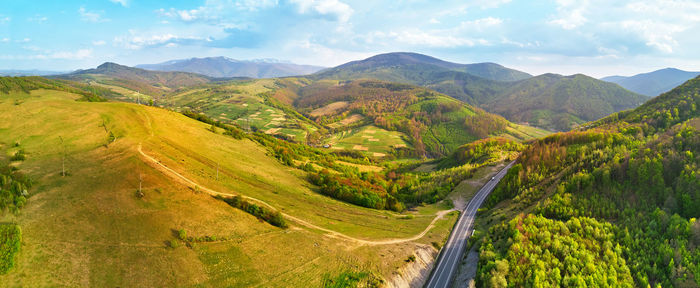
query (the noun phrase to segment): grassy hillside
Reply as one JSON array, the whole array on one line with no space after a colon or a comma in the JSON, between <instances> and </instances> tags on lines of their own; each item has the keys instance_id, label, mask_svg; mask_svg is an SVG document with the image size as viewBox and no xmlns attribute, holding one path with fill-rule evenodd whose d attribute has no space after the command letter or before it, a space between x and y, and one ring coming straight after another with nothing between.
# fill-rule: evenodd
<instances>
[{"instance_id":1,"label":"grassy hillside","mask_svg":"<svg viewBox=\"0 0 700 288\"><path fill-rule=\"evenodd\" d=\"M700 105L700 78L695 78L633 110L615 114L595 123L583 131L555 134L537 141L524 150L513 167L486 202L488 207L496 207L479 220L480 231L476 235L484 235L480 245L480 259L477 286L490 287L520 286L525 287L549 286L678 287L699 287L700 283L700 225L696 218L700 213L700 169L700 114L695 107Z\"/></svg>"},{"instance_id":2,"label":"grassy hillside","mask_svg":"<svg viewBox=\"0 0 700 288\"><path fill-rule=\"evenodd\" d=\"M5 213L0 218L0 222L18 224L22 232L21 246L14 267L0 277L0 283L10 286L248 286L255 285L280 287L321 286L323 280L353 273L364 275L362 282L391 277L416 250L442 245L457 214L441 212L445 204L417 205L416 210L399 214L347 204L323 195L306 179L310 173L285 164L271 155L271 149L247 138L238 139L222 134L223 130L164 109L126 103L77 101L82 95L46 88L0 94L0 149L13 156L17 142L25 152L25 160L12 165L37 183L29 192L26 204L19 214ZM290 228L280 229L210 196L211 191L248 197L249 201L282 212ZM444 195L434 187L426 183L409 189L426 189L424 195ZM459 174L464 180L474 173L468 166ZM442 179L438 187L448 187L455 184ZM60 172L65 159L66 177Z\"/></svg>"},{"instance_id":3,"label":"grassy hillside","mask_svg":"<svg viewBox=\"0 0 700 288\"><path fill-rule=\"evenodd\" d=\"M160 101L157 105L178 111L190 111L203 114L215 120L225 123L234 123L246 130L259 131L293 141L301 143L306 143L308 135L318 130L318 125L310 121L282 101L288 102L293 100L285 98L285 89L291 85L305 85L304 79L287 78L286 79L239 80L194 87L169 94ZM300 80L304 83L293 84Z\"/></svg>"},{"instance_id":4,"label":"grassy hillside","mask_svg":"<svg viewBox=\"0 0 700 288\"><path fill-rule=\"evenodd\" d=\"M645 96L633 93L612 83L608 83L580 74L569 76L563 76L551 74L545 74L518 82L506 90L499 96L492 99L484 104L485 109L503 116L514 122L526 122L536 126L559 131L567 131L579 124L599 119L615 112L636 107L648 100Z\"/></svg>"}]
</instances>

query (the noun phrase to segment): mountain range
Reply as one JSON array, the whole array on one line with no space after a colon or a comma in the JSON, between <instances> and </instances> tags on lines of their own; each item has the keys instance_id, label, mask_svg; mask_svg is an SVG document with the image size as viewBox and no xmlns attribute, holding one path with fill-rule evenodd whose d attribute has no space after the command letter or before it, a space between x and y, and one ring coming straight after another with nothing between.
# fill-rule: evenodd
<instances>
[{"instance_id":1,"label":"mountain range","mask_svg":"<svg viewBox=\"0 0 700 288\"><path fill-rule=\"evenodd\" d=\"M526 122L532 125L552 130L566 131L582 123L594 120L617 111L636 107L645 101L647 97L628 91L621 87L583 75L564 76L552 74L547 74L533 77L529 74L492 63L460 64L443 61L429 56L413 53L389 53L375 56L359 61L355 61L322 71L310 76L313 79L365 79L369 78L417 85L427 87L491 112L499 114L514 122Z\"/></svg>"},{"instance_id":2,"label":"mountain range","mask_svg":"<svg viewBox=\"0 0 700 288\"><path fill-rule=\"evenodd\" d=\"M681 85L686 81L700 75L700 72L693 72L685 71L673 68L666 68L651 72L639 74L627 77L625 76L610 76L601 78L601 80L615 83L631 91L648 96L653 97L665 92L669 91L675 87Z\"/></svg>"},{"instance_id":3,"label":"mountain range","mask_svg":"<svg viewBox=\"0 0 700 288\"><path fill-rule=\"evenodd\" d=\"M240 77L261 78L270 78L292 76L311 74L323 69L323 67L308 65L302 65L285 62L274 59L263 59L246 61L242 60L237 60L226 57L207 57L205 58L194 58L168 61L157 64L146 64L136 65L135 67L149 70L160 71L178 71L196 73L211 77L222 78Z\"/></svg>"}]
</instances>

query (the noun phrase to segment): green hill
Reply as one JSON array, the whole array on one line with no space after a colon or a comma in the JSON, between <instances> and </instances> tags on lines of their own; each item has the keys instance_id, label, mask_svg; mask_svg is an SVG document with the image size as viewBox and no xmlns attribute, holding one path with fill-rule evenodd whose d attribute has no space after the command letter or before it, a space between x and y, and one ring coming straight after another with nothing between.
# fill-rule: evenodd
<instances>
[{"instance_id":1,"label":"green hill","mask_svg":"<svg viewBox=\"0 0 700 288\"><path fill-rule=\"evenodd\" d=\"M615 83L631 91L652 97L668 91L690 79L694 78L700 74L700 72L693 72L685 71L673 68L666 68L651 72L639 74L627 77L623 76L612 76L601 78L601 80Z\"/></svg>"},{"instance_id":2,"label":"green hill","mask_svg":"<svg viewBox=\"0 0 700 288\"><path fill-rule=\"evenodd\" d=\"M389 131L398 131L406 135L407 141L419 156L427 155L434 156L447 155L460 145L493 135L505 135L514 139L524 140L543 135L547 132L541 131L535 135L526 135L524 127L511 123L499 116L491 114L444 95L416 86L371 80L360 80L356 81L320 81L301 88L294 104L301 112L322 125L340 123L345 119L355 117L363 120L333 129L342 131L346 126L371 124ZM358 149L363 150L364 146L356 142ZM383 143L387 141L377 141Z\"/></svg>"},{"instance_id":3,"label":"green hill","mask_svg":"<svg viewBox=\"0 0 700 288\"><path fill-rule=\"evenodd\" d=\"M401 77L406 80L415 81L422 81L432 82L431 77L426 77L426 73L453 71L462 72L478 77L495 81L516 81L533 77L526 73L504 67L495 63L460 64L441 60L433 57L416 53L400 52L396 52L377 55L363 60L350 62L339 66L321 71L315 75L316 77L332 79L353 79L362 78L361 74L368 74L376 73L375 76L392 77L388 74L398 74L394 77ZM406 81L395 81L402 78L389 79L387 78L377 78L381 80L400 82ZM417 83L412 84L423 85Z\"/></svg>"},{"instance_id":4,"label":"green hill","mask_svg":"<svg viewBox=\"0 0 700 288\"><path fill-rule=\"evenodd\" d=\"M514 122L527 122L531 125L559 131L567 131L579 124L599 119L615 112L637 107L649 98L629 91L617 85L605 82L580 74L569 76L564 76L552 74L545 74L518 82L508 88L500 95L487 102L483 105L486 110L503 116Z\"/></svg>"},{"instance_id":5,"label":"green hill","mask_svg":"<svg viewBox=\"0 0 700 288\"><path fill-rule=\"evenodd\" d=\"M136 94L136 92L147 95L145 99L160 96L165 93L184 87L204 84L212 81L212 78L198 74L182 72L166 72L152 71L120 65L115 63L107 62L93 69L81 70L67 74L52 76L52 78L64 79L82 82L111 89L122 94Z\"/></svg>"},{"instance_id":6,"label":"green hill","mask_svg":"<svg viewBox=\"0 0 700 288\"><path fill-rule=\"evenodd\" d=\"M518 123L525 122L538 127L553 130L567 131L579 124L601 118L615 112L636 107L645 101L646 97L630 92L618 86L583 75L562 76L551 74L546 74L535 77L491 63L470 64L466 65L447 62L424 55L411 53L391 53L374 56L360 61L351 62L313 74L311 79L334 79L338 80L359 79L374 79L423 86L502 116L511 121Z\"/></svg>"},{"instance_id":7,"label":"green hill","mask_svg":"<svg viewBox=\"0 0 700 288\"><path fill-rule=\"evenodd\" d=\"M700 156L700 114L696 108L700 103L700 78L695 78L633 110L616 113L592 124L579 131L555 134L536 141L523 150L515 165L486 201L488 207L495 207L478 221L481 228L476 234L481 235L479 267L477 282L484 286L590 286L639 287L698 287L700 283L700 225L696 218L700 213Z\"/></svg>"},{"instance_id":8,"label":"green hill","mask_svg":"<svg viewBox=\"0 0 700 288\"><path fill-rule=\"evenodd\" d=\"M234 126L206 124L169 110L130 103L77 101L84 96L45 84L35 83L0 95L0 161L0 202L5 203L7 189L14 210L0 210L0 255L3 260L0 282L8 286L224 286L319 287L327 279L343 279L348 275L362 282L373 283L394 277L412 255L435 254L433 246L442 246L457 215L440 202L453 183L474 176L474 166L454 170L458 175L431 186L429 174L414 174L357 157L344 156L324 150L278 140L261 133L244 133ZM414 209L400 213L357 206L367 204L392 204L399 211L405 205ZM283 218L289 228L277 228L270 216ZM343 195L333 194L337 183L345 183ZM363 193L355 206L350 190ZM316 174L325 186L317 186L309 178ZM213 196L242 196L222 201ZM358 167L369 167L374 173L361 173ZM34 184L13 187L9 181ZM14 259L7 271L5 259ZM193 115L206 123L211 120ZM14 173L9 179L5 171ZM21 78L30 84L33 79Z\"/></svg>"}]
</instances>

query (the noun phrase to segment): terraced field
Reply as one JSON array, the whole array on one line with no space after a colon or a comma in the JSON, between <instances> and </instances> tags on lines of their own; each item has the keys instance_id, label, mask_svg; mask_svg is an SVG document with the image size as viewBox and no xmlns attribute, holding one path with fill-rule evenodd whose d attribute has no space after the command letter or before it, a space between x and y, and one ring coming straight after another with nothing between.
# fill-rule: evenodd
<instances>
[{"instance_id":1,"label":"terraced field","mask_svg":"<svg viewBox=\"0 0 700 288\"><path fill-rule=\"evenodd\" d=\"M344 149L360 151L364 152L371 156L380 157L385 156L395 148L407 147L411 144L405 141L405 135L400 132L386 130L372 125L366 126L345 131L332 135L325 143L329 145L331 149L336 149L340 150Z\"/></svg>"},{"instance_id":2,"label":"terraced field","mask_svg":"<svg viewBox=\"0 0 700 288\"><path fill-rule=\"evenodd\" d=\"M227 84L204 88L195 88L170 96L167 101L167 106L179 111L190 109L202 113L213 119L226 123L235 123L244 128L259 130L271 135L282 135L299 142L304 142L308 133L315 131L317 128L309 122L287 114L280 109L266 103L263 93L273 92L277 88L274 78L248 81L234 81Z\"/></svg>"}]
</instances>

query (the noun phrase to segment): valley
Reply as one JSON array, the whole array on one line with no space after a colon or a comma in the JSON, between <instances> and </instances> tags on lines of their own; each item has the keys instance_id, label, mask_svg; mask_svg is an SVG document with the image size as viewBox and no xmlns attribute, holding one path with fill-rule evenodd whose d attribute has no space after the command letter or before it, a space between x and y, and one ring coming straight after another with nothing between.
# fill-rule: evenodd
<instances>
[{"instance_id":1,"label":"valley","mask_svg":"<svg viewBox=\"0 0 700 288\"><path fill-rule=\"evenodd\" d=\"M697 156L697 78L643 104L644 97L583 75L525 75L491 65L456 67L438 61L438 67L468 71L482 66L499 84L510 95L479 103L489 111L430 89L430 85L416 85L369 78L338 80L319 78L324 73L295 77L259 79L216 79L184 72L156 72L109 63L71 74L48 77L0 77L0 138L2 183L1 256L8 264L1 266L0 282L9 286L89 286L322 287L406 287L459 285L456 266L467 251L479 251L476 285L495 288L511 282L516 286L561 285L679 286L696 284L697 262ZM578 257L594 264L582 266L565 253L578 246ZM664 225L662 234L654 234L656 227L635 223L636 218L648 219L648 225ZM590 91L595 97L577 98L567 91ZM566 129L572 131L553 133L535 126ZM657 268L672 260L672 270ZM510 171L498 173L509 162ZM562 110L547 109L549 102Z\"/></svg>"}]
</instances>

